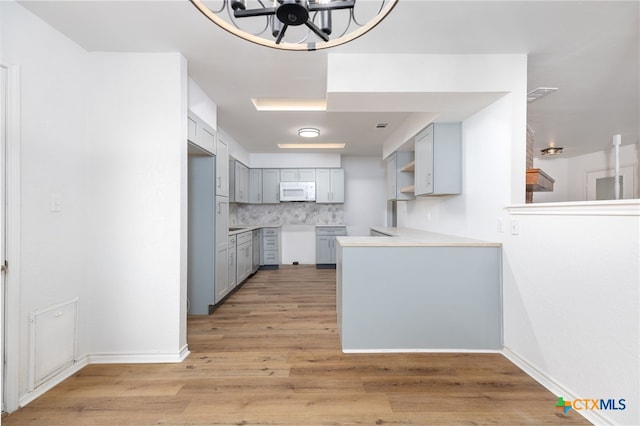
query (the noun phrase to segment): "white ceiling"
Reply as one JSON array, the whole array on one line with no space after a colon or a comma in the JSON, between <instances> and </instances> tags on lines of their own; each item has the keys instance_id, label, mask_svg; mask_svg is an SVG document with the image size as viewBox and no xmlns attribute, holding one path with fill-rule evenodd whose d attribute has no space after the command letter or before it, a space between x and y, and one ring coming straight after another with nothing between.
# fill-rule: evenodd
<instances>
[{"instance_id":1,"label":"white ceiling","mask_svg":"<svg viewBox=\"0 0 640 426\"><path fill-rule=\"evenodd\" d=\"M305 126L318 127L322 133L317 142L346 142L347 146L341 153L351 155L380 155L382 142L400 126L409 113L399 111L396 100L389 112L361 112L256 112L250 98L324 98L326 90L326 66L328 53L390 53L467 54L528 53L528 90L543 86L559 87L559 91L529 105L528 122L535 132L536 152L551 142L566 149L562 156L568 157L610 148L612 135L623 134L623 144L638 143L640 122L640 2L636 1L464 1L402 0L383 22L366 35L348 44L328 50L309 52L280 51L251 44L225 32L210 22L188 1L47 1L20 1L27 8L89 51L154 52L179 51L188 59L190 75L217 105L219 126L251 152L277 152L276 143L300 142L296 130ZM376 123L389 123L387 129L376 129Z\"/></svg>"}]
</instances>

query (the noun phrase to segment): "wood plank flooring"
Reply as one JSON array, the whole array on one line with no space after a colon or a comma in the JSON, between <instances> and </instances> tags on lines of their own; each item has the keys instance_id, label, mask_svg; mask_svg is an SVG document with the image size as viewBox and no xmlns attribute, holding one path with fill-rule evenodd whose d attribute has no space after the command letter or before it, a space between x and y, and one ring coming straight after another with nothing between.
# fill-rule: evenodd
<instances>
[{"instance_id":1,"label":"wood plank flooring","mask_svg":"<svg viewBox=\"0 0 640 426\"><path fill-rule=\"evenodd\" d=\"M590 424L572 410L566 416L554 407L556 398L500 354L342 354L335 322L335 270L318 270L309 266L286 266L278 270L259 271L210 316L193 316L188 319L188 339L191 355L182 364L129 364L88 366L26 407L2 419L3 425L153 425L401 425L488 424L574 425Z\"/></svg>"}]
</instances>

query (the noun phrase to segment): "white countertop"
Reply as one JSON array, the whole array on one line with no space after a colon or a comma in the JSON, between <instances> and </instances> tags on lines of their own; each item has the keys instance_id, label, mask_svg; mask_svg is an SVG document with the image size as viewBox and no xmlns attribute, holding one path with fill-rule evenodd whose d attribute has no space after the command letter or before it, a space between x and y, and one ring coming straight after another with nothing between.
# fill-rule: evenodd
<instances>
[{"instance_id":1,"label":"white countertop","mask_svg":"<svg viewBox=\"0 0 640 426\"><path fill-rule=\"evenodd\" d=\"M229 230L228 235L230 236L235 235L246 232L256 230L254 229L269 228L280 228L280 226L254 225L234 225L236 226L232 226L229 228L234 228L234 230Z\"/></svg>"},{"instance_id":2,"label":"white countertop","mask_svg":"<svg viewBox=\"0 0 640 426\"><path fill-rule=\"evenodd\" d=\"M389 235L390 236L367 236L335 237L341 247L447 247L464 246L471 247L475 246L482 247L500 247L501 243L480 240L424 231L410 228L376 227L371 227L370 229L377 232Z\"/></svg>"}]
</instances>

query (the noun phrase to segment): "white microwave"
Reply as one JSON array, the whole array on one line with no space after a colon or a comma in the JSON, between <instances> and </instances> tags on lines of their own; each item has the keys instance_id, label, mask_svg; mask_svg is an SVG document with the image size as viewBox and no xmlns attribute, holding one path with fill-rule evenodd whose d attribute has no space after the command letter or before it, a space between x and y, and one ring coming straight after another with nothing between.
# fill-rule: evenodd
<instances>
[{"instance_id":1,"label":"white microwave","mask_svg":"<svg viewBox=\"0 0 640 426\"><path fill-rule=\"evenodd\" d=\"M280 182L280 202L295 201L315 201L315 182Z\"/></svg>"}]
</instances>

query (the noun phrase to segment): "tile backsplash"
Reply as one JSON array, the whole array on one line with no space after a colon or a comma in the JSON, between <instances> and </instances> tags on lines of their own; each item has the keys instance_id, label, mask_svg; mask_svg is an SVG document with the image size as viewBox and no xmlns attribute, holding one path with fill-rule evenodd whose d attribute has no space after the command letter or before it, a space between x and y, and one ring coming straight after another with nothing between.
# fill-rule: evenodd
<instances>
[{"instance_id":1,"label":"tile backsplash","mask_svg":"<svg viewBox=\"0 0 640 426\"><path fill-rule=\"evenodd\" d=\"M343 204L320 204L309 202L293 202L291 203L269 204L242 204L230 203L230 213L229 218L231 226L240 225L294 225L298 224L305 225L342 225L344 219Z\"/></svg>"}]
</instances>

